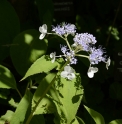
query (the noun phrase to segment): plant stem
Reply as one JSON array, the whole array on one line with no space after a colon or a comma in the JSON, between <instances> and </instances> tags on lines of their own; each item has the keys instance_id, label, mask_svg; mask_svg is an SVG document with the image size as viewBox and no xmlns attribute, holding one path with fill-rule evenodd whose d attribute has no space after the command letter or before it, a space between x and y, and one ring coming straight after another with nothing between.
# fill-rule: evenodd
<instances>
[{"instance_id":1,"label":"plant stem","mask_svg":"<svg viewBox=\"0 0 122 124\"><path fill-rule=\"evenodd\" d=\"M89 56L77 54L75 54L75 56L84 57L89 59Z\"/></svg>"},{"instance_id":2,"label":"plant stem","mask_svg":"<svg viewBox=\"0 0 122 124\"><path fill-rule=\"evenodd\" d=\"M40 98L33 109L27 120L25 124L29 124L33 116L36 109L43 98L47 93L55 81L57 76L64 68L69 62L68 60L57 73L47 88L44 92L40 97Z\"/></svg>"},{"instance_id":3,"label":"plant stem","mask_svg":"<svg viewBox=\"0 0 122 124\"><path fill-rule=\"evenodd\" d=\"M18 89L16 87L16 90L18 93L20 97L21 99L22 97L22 96Z\"/></svg>"}]
</instances>

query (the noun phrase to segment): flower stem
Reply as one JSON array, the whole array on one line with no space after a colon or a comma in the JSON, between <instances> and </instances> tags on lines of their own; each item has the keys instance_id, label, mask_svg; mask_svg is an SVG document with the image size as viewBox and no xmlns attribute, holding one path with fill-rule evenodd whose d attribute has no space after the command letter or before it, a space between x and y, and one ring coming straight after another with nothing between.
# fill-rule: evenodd
<instances>
[{"instance_id":1,"label":"flower stem","mask_svg":"<svg viewBox=\"0 0 122 124\"><path fill-rule=\"evenodd\" d=\"M75 54L75 56L84 57L89 59L89 56L83 55L79 54L81 55L78 54Z\"/></svg>"},{"instance_id":2,"label":"flower stem","mask_svg":"<svg viewBox=\"0 0 122 124\"><path fill-rule=\"evenodd\" d=\"M33 109L27 120L25 124L29 124L33 116L36 109L41 101L50 89L53 84L55 81L57 76L64 68L69 62L68 60L61 68L57 73L51 82L48 86L47 88L44 92L40 97L40 98Z\"/></svg>"},{"instance_id":3,"label":"flower stem","mask_svg":"<svg viewBox=\"0 0 122 124\"><path fill-rule=\"evenodd\" d=\"M16 87L16 90L18 93L20 97L21 99L22 97L22 96L18 89Z\"/></svg>"}]
</instances>

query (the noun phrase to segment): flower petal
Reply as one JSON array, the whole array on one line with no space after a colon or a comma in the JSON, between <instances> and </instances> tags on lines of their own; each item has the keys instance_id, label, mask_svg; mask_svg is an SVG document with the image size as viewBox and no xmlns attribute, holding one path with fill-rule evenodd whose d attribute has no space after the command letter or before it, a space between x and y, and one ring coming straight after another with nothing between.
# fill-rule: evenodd
<instances>
[{"instance_id":1,"label":"flower petal","mask_svg":"<svg viewBox=\"0 0 122 124\"><path fill-rule=\"evenodd\" d=\"M94 73L93 72L89 72L88 70L87 74L89 78L93 78L94 77Z\"/></svg>"},{"instance_id":2,"label":"flower petal","mask_svg":"<svg viewBox=\"0 0 122 124\"><path fill-rule=\"evenodd\" d=\"M64 71L61 72L61 77L66 78L67 78L67 76L68 72Z\"/></svg>"},{"instance_id":3,"label":"flower petal","mask_svg":"<svg viewBox=\"0 0 122 124\"><path fill-rule=\"evenodd\" d=\"M75 74L73 73L71 73L67 75L67 77L70 81L71 80L75 78Z\"/></svg>"},{"instance_id":4,"label":"flower petal","mask_svg":"<svg viewBox=\"0 0 122 124\"><path fill-rule=\"evenodd\" d=\"M110 57L109 57L106 63L106 67L108 71L108 67L109 67L111 62Z\"/></svg>"},{"instance_id":5,"label":"flower petal","mask_svg":"<svg viewBox=\"0 0 122 124\"><path fill-rule=\"evenodd\" d=\"M48 25L44 24L43 25L39 27L39 31L42 33L47 33L47 26Z\"/></svg>"},{"instance_id":6,"label":"flower petal","mask_svg":"<svg viewBox=\"0 0 122 124\"><path fill-rule=\"evenodd\" d=\"M41 41L45 36L47 34L44 34L42 33L39 38Z\"/></svg>"},{"instance_id":7,"label":"flower petal","mask_svg":"<svg viewBox=\"0 0 122 124\"><path fill-rule=\"evenodd\" d=\"M95 74L98 70L98 68L96 67L89 67L87 74L89 78L93 78L94 76L94 72Z\"/></svg>"}]
</instances>

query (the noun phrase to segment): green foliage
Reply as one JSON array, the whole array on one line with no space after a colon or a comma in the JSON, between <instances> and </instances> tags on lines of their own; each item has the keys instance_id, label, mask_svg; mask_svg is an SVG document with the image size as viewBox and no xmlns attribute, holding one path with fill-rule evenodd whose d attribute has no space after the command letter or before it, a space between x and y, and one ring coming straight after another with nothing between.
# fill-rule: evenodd
<instances>
[{"instance_id":1,"label":"green foliage","mask_svg":"<svg viewBox=\"0 0 122 124\"><path fill-rule=\"evenodd\" d=\"M7 110L6 114L2 116L1 116L0 120L0 124L5 124L6 120L8 122L10 122L11 119L14 113L13 111L9 110Z\"/></svg>"},{"instance_id":2,"label":"green foliage","mask_svg":"<svg viewBox=\"0 0 122 124\"><path fill-rule=\"evenodd\" d=\"M13 38L18 34L20 30L20 26L19 19L14 9L7 0L1 0L0 3L0 48L1 46L0 51L0 61L1 61L6 58L9 54L9 50L7 46L9 46L12 42Z\"/></svg>"},{"instance_id":3,"label":"green foliage","mask_svg":"<svg viewBox=\"0 0 122 124\"><path fill-rule=\"evenodd\" d=\"M13 75L10 71L11 70L9 70L5 67L1 65L0 66L0 74L1 72L0 77L0 88L4 88L9 89L11 88L16 89L16 83L15 79Z\"/></svg>"},{"instance_id":4,"label":"green foliage","mask_svg":"<svg viewBox=\"0 0 122 124\"><path fill-rule=\"evenodd\" d=\"M33 29L29 30L24 31L15 37L13 41L13 44L17 44L16 48L15 46L11 46L10 52L11 54L11 58L14 65L14 66L20 75L21 73L22 77L33 62L34 62L40 57L46 53L47 47L47 41L46 39L41 41L39 39L39 32L37 30Z\"/></svg>"},{"instance_id":5,"label":"green foliage","mask_svg":"<svg viewBox=\"0 0 122 124\"><path fill-rule=\"evenodd\" d=\"M99 113L92 109L87 107L87 106L84 105L85 108L94 120L96 124L105 124L105 122L103 116Z\"/></svg>"},{"instance_id":6,"label":"green foliage","mask_svg":"<svg viewBox=\"0 0 122 124\"><path fill-rule=\"evenodd\" d=\"M57 62L51 63L49 56L44 56L46 55L43 56L35 61L28 70L25 75L21 80L23 80L28 77L32 75L44 72L46 73L53 69L57 67L58 63L57 65Z\"/></svg>"},{"instance_id":7,"label":"green foliage","mask_svg":"<svg viewBox=\"0 0 122 124\"><path fill-rule=\"evenodd\" d=\"M11 124L19 124L24 122L25 116L28 108L31 103L32 97L32 96L31 92L27 91L23 98L21 99L20 103L19 103L17 108L12 117L10 121Z\"/></svg>"},{"instance_id":8,"label":"green foliage","mask_svg":"<svg viewBox=\"0 0 122 124\"><path fill-rule=\"evenodd\" d=\"M121 124L122 123L122 119L118 119L114 120L108 123L111 124Z\"/></svg>"},{"instance_id":9,"label":"green foliage","mask_svg":"<svg viewBox=\"0 0 122 124\"><path fill-rule=\"evenodd\" d=\"M91 0L93 1L85 0L86 1L76 0L67 1L61 0L38 0L24 1L18 0L0 0L0 124L72 124L122 124L122 83L114 78L115 73L113 72L118 68L122 68L122 65L116 63L116 59L122 62L122 23L122 5L121 0L112 1L110 0ZM85 32L91 33L97 38L96 48L101 44L106 47L106 51L111 59L111 66L107 71L101 63L97 66L100 70L95 75L93 79L87 78L87 72L90 64L88 58L78 58L77 56L78 61L77 65L71 65L75 70L75 77L73 80L69 80L62 77L60 75L66 65L65 60L65 55L61 58L56 59L55 63L51 63L50 52L56 52L56 56L61 55L60 44L66 45L66 41L60 37L47 33L45 39L39 40L40 33L38 30L42 24L47 24L47 32L50 32L52 25L57 25L58 23L65 22L75 24L77 27L77 31L82 33ZM67 15L64 13L65 7L69 13L70 12L70 5L75 9L73 13ZM69 43L73 43L72 36L68 36ZM55 12L58 13L57 10L62 11L63 14L56 15ZM82 51L87 57L88 53ZM119 76L121 79L121 71ZM70 15L74 15L71 18ZM19 82L21 78L21 82Z\"/></svg>"}]
</instances>

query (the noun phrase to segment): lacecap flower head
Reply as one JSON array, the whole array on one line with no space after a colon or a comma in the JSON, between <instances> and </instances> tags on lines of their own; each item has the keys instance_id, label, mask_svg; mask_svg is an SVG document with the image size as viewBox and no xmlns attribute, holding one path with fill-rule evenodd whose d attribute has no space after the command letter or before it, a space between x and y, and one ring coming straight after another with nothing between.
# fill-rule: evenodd
<instances>
[{"instance_id":1,"label":"lacecap flower head","mask_svg":"<svg viewBox=\"0 0 122 124\"><path fill-rule=\"evenodd\" d=\"M51 61L53 64L56 59L56 57L61 57L65 58L64 60L68 62L67 66L64 67L64 71L61 72L61 77L66 78L70 80L74 79L75 77L74 69L71 69L73 68L69 65L76 64L77 64L78 61L76 57L84 57L88 59L90 63L90 66L88 70L87 74L89 78L93 78L95 73L98 72L98 68L94 66L100 62L102 62L106 63L106 66L107 70L109 65L110 67L110 57L107 59L105 55L104 56L105 51L100 45L97 49L95 46L95 45L97 41L95 37L91 34L87 33L76 33L76 27L74 24L66 23L62 23L62 24L55 26L52 27L52 32L54 33L47 33L47 26L46 24L42 25L39 29L40 33L41 31L40 39L42 39L44 38L46 34L50 34L59 36L61 38L66 42L66 45L60 45L61 53L62 51L63 55L56 56L56 52L54 52L50 54ZM72 45L68 40L68 35L72 35L74 43ZM87 54L88 55L81 54L81 51L85 51Z\"/></svg>"}]
</instances>

